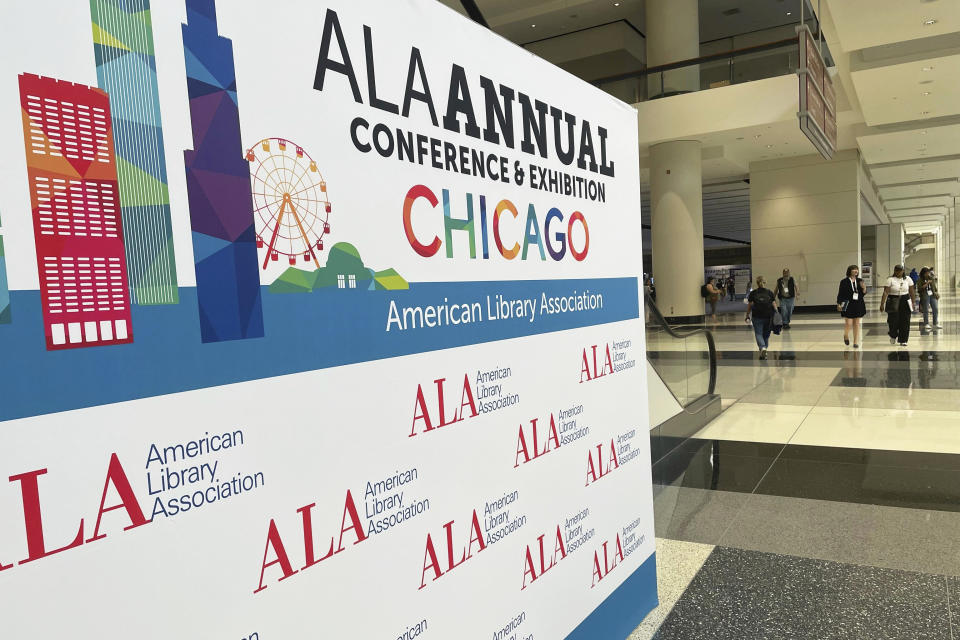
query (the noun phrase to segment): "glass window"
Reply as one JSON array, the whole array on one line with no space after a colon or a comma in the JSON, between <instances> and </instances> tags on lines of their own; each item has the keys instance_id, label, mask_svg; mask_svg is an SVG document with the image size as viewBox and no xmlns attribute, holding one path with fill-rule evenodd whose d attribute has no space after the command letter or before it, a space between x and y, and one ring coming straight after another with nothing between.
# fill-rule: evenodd
<instances>
[{"instance_id":1,"label":"glass window","mask_svg":"<svg viewBox=\"0 0 960 640\"><path fill-rule=\"evenodd\" d=\"M357 285L356 276L352 274L348 275L349 288L354 289L356 289Z\"/></svg>"},{"instance_id":2,"label":"glass window","mask_svg":"<svg viewBox=\"0 0 960 640\"><path fill-rule=\"evenodd\" d=\"M337 284L338 288L342 288L340 289L346 288L345 281L345 276L342 274L338 274L337 279Z\"/></svg>"}]
</instances>

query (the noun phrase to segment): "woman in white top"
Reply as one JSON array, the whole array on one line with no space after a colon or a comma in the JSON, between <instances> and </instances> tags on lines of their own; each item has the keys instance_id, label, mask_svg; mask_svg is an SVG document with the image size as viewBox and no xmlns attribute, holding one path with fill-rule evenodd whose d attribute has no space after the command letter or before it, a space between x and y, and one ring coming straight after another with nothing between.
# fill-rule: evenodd
<instances>
[{"instance_id":1,"label":"woman in white top","mask_svg":"<svg viewBox=\"0 0 960 640\"><path fill-rule=\"evenodd\" d=\"M902 347L907 346L909 336L911 315L917 307L915 288L912 279L906 276L902 265L896 265L892 276L887 280L881 301L880 310L887 313L888 333L891 344L898 344Z\"/></svg>"}]
</instances>

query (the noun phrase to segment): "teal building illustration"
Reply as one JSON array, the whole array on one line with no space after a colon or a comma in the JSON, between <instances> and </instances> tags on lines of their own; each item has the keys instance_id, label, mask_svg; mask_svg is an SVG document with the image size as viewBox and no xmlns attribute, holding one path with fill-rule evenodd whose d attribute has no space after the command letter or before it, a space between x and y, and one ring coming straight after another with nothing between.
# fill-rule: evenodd
<instances>
[{"instance_id":1,"label":"teal building illustration","mask_svg":"<svg viewBox=\"0 0 960 640\"><path fill-rule=\"evenodd\" d=\"M131 302L140 305L177 304L178 296L170 210L150 7L150 0L90 0L94 50L97 69L98 86L109 94Z\"/></svg>"}]
</instances>

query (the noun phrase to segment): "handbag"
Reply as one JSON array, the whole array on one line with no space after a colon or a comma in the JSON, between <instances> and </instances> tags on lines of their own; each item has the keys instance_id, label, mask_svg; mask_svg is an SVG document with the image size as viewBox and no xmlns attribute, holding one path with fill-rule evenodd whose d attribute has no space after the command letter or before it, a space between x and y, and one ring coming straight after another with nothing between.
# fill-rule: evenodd
<instances>
[{"instance_id":1,"label":"handbag","mask_svg":"<svg viewBox=\"0 0 960 640\"><path fill-rule=\"evenodd\" d=\"M780 335L783 327L783 322L781 313L779 311L775 311L771 319L772 331L776 335Z\"/></svg>"},{"instance_id":2,"label":"handbag","mask_svg":"<svg viewBox=\"0 0 960 640\"><path fill-rule=\"evenodd\" d=\"M899 298L894 298L888 297L886 301L884 311L887 313L898 313Z\"/></svg>"}]
</instances>

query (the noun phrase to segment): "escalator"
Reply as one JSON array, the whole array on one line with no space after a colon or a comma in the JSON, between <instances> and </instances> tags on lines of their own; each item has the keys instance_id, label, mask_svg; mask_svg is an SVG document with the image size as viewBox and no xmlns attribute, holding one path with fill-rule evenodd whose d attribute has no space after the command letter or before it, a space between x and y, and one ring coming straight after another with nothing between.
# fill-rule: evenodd
<instances>
[{"instance_id":1,"label":"escalator","mask_svg":"<svg viewBox=\"0 0 960 640\"><path fill-rule=\"evenodd\" d=\"M715 393L717 378L717 351L712 333L704 328L678 330L670 326L649 295L645 295L647 361L676 402L672 416L656 425L651 424L651 457L654 464L679 446L721 413L721 398ZM658 380L651 380L650 385L656 385Z\"/></svg>"}]
</instances>

